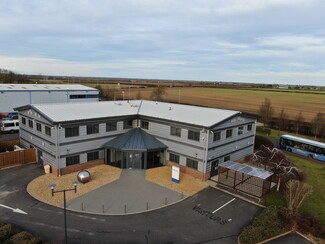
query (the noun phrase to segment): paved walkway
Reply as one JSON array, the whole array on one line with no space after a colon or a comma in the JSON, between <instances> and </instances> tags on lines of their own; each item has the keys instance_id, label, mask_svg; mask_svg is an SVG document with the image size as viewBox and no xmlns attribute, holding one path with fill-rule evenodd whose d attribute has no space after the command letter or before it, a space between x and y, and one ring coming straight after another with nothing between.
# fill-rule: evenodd
<instances>
[{"instance_id":1,"label":"paved walkway","mask_svg":"<svg viewBox=\"0 0 325 244\"><path fill-rule=\"evenodd\" d=\"M178 201L182 199L182 194L163 187L145 180L145 170L128 169L124 169L121 174L120 179L109 184L103 186L93 191L67 202L67 208L73 210L81 211L89 213L106 214L127 214L145 211L165 206L166 204L170 204Z\"/></svg>"}]
</instances>

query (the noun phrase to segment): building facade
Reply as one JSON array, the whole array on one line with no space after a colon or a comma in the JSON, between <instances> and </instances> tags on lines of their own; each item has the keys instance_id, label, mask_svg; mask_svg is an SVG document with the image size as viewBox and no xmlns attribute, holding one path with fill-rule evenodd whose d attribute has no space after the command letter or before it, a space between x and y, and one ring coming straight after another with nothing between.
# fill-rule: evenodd
<instances>
[{"instance_id":1,"label":"building facade","mask_svg":"<svg viewBox=\"0 0 325 244\"><path fill-rule=\"evenodd\" d=\"M5 113L14 112L13 108L24 105L29 104L54 103L73 102L95 101L99 101L99 92L97 89L81 85L40 84L0 84L0 113Z\"/></svg>"},{"instance_id":2,"label":"building facade","mask_svg":"<svg viewBox=\"0 0 325 244\"><path fill-rule=\"evenodd\" d=\"M124 168L146 168L155 167L160 165L173 164L180 166L181 170L198 178L206 179L216 174L219 163L230 160L235 161L253 152L255 133L255 119L242 115L239 111L234 111L149 101L129 101L64 104L29 105L16 108L19 113L21 143L26 148L35 147L40 161L50 165L54 174L61 175L96 165L105 163Z\"/></svg>"}]
</instances>

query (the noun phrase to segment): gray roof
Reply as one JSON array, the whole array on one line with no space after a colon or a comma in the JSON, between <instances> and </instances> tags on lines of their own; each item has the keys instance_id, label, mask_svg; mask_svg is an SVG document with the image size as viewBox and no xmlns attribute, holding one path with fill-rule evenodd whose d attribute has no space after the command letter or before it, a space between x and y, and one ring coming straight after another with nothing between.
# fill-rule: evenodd
<instances>
[{"instance_id":1,"label":"gray roof","mask_svg":"<svg viewBox=\"0 0 325 244\"><path fill-rule=\"evenodd\" d=\"M154 137L143 130L139 128L135 128L115 138L108 142L103 145L105 147L113 148L123 150L136 150L147 151L154 150L165 149L168 147L167 146Z\"/></svg>"},{"instance_id":2,"label":"gray roof","mask_svg":"<svg viewBox=\"0 0 325 244\"><path fill-rule=\"evenodd\" d=\"M67 90L76 91L81 90L79 91L89 90L96 91L97 89L83 85L75 84L69 85L71 84L0 84L0 91L54 91Z\"/></svg>"},{"instance_id":3,"label":"gray roof","mask_svg":"<svg viewBox=\"0 0 325 244\"><path fill-rule=\"evenodd\" d=\"M172 121L206 127L210 127L234 116L241 112L228 110L185 105L169 103L149 101L145 100L131 100L130 102L124 101L111 101L99 102L83 103L41 104L33 104L28 107L34 109L49 120L50 122L59 123L82 120L93 119L122 116L135 115L145 116ZM29 108L25 106L15 108L15 110L24 110Z\"/></svg>"},{"instance_id":4,"label":"gray roof","mask_svg":"<svg viewBox=\"0 0 325 244\"><path fill-rule=\"evenodd\" d=\"M231 161L228 161L221 163L217 166L233 170L255 177L259 178L264 180L273 175L273 172L268 171L263 169L250 166L246 164L242 164L237 162Z\"/></svg>"}]
</instances>

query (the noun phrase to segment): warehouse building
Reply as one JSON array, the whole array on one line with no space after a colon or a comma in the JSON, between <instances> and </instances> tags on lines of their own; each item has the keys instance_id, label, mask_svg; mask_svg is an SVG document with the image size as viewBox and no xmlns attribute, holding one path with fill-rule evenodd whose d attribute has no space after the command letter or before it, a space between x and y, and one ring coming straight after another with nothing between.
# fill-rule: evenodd
<instances>
[{"instance_id":1,"label":"warehouse building","mask_svg":"<svg viewBox=\"0 0 325 244\"><path fill-rule=\"evenodd\" d=\"M35 147L40 161L50 165L54 174L61 175L76 171L100 164L107 164L123 168L136 168L145 169L162 165L173 164L180 166L182 172L188 173L198 178L206 179L216 174L218 164L229 160L234 161L252 153L255 139L255 120L235 111L159 102L134 100L136 101L111 101L105 102L28 105L16 108L18 112L21 126L20 137L22 145L26 148Z\"/></svg>"},{"instance_id":2,"label":"warehouse building","mask_svg":"<svg viewBox=\"0 0 325 244\"><path fill-rule=\"evenodd\" d=\"M72 102L95 101L99 101L99 92L97 89L89 87L82 85L72 85L50 84L0 84L0 113L9 113L14 111L13 108L27 104L55 103Z\"/></svg>"}]
</instances>

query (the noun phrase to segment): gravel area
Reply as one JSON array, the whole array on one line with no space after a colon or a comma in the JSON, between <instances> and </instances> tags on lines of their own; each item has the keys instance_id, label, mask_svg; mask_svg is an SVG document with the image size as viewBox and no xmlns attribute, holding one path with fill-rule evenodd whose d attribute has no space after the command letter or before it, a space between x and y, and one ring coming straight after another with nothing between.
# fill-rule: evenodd
<instances>
[{"instance_id":1,"label":"gravel area","mask_svg":"<svg viewBox=\"0 0 325 244\"><path fill-rule=\"evenodd\" d=\"M27 190L29 194L38 200L52 205L59 206L63 204L63 193L57 193L52 198L51 191L48 185L52 183L56 184L55 190L60 190L64 189L73 188L73 181L77 180L77 176L78 172L73 173L69 174L58 177L52 174L46 174L39 177L30 182L27 187ZM73 191L66 192L66 197L67 201L73 199L104 185L119 179L121 173L121 169L107 165L102 165L87 169L91 175L91 180L85 184L79 183L77 187L77 194Z\"/></svg>"},{"instance_id":2,"label":"gravel area","mask_svg":"<svg viewBox=\"0 0 325 244\"><path fill-rule=\"evenodd\" d=\"M174 190L174 191L183 192L184 195L189 196L190 196L200 191L209 186L208 183L189 175L182 173L180 173L180 184L172 182L171 176L172 174L172 167L170 166L163 166L161 167L149 169L146 172L146 178L147 180L167 188Z\"/></svg>"},{"instance_id":3,"label":"gravel area","mask_svg":"<svg viewBox=\"0 0 325 244\"><path fill-rule=\"evenodd\" d=\"M51 191L49 188L49 184L56 184L55 190L59 190L73 188L72 182L76 180L78 172L72 173L58 177L52 174L45 174L35 179L28 184L27 189L28 193L36 199L49 204L57 206L63 206L63 193L57 193L52 198ZM178 184L171 181L171 176L172 166L164 166L146 170L146 180L147 180L162 186L178 192L182 192L186 196L190 196L208 187L208 184L192 176L180 172L180 183ZM68 201L87 193L104 185L112 182L120 178L121 169L107 165L102 165L87 169L91 175L91 181L85 184L79 183L77 187L77 194L73 191L66 192L66 199Z\"/></svg>"}]
</instances>

